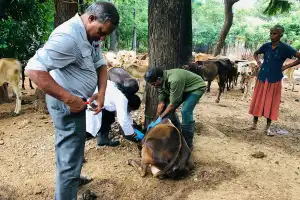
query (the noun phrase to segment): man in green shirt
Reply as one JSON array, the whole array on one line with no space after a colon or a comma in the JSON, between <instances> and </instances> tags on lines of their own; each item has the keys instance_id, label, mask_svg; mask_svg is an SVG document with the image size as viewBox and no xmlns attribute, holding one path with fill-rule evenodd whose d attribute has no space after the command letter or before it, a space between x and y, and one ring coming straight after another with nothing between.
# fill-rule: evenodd
<instances>
[{"instance_id":1,"label":"man in green shirt","mask_svg":"<svg viewBox=\"0 0 300 200\"><path fill-rule=\"evenodd\" d=\"M159 103L157 108L157 112L153 122L148 126L148 129L154 126L160 122L162 118L167 117L171 120L174 125L181 131L189 147L192 148L193 144L193 140L195 127L195 122L193 119L193 111L196 105L205 91L206 85L203 79L198 75L186 70L182 69L178 69L164 70L156 67L148 70L145 76L145 80L154 87L159 89ZM180 130L180 123L177 116L175 112L176 110L183 102L182 111L182 127Z\"/></svg>"}]
</instances>

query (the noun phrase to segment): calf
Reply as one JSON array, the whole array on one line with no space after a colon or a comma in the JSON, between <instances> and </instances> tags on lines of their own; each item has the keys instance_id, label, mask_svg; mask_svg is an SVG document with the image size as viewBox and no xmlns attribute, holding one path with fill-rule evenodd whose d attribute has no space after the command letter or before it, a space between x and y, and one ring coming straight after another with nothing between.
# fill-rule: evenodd
<instances>
[{"instance_id":1,"label":"calf","mask_svg":"<svg viewBox=\"0 0 300 200\"><path fill-rule=\"evenodd\" d=\"M14 112L18 115L21 110L21 93L18 85L20 80L21 67L21 63L18 60L9 58L4 58L0 59L0 86L1 86L6 82L12 85L14 92L16 95L16 105L15 110Z\"/></svg>"},{"instance_id":2,"label":"calf","mask_svg":"<svg viewBox=\"0 0 300 200\"><path fill-rule=\"evenodd\" d=\"M161 123L150 129L145 135L145 137L142 142L141 160L140 164L138 161L131 159L128 160L128 164L133 166L140 174L143 178L147 173L147 169L149 166L153 176L161 179L167 177L175 178L177 176L183 173L188 171L192 168L190 158L191 151L182 135L177 128L173 125L169 119L164 119Z\"/></svg>"},{"instance_id":3,"label":"calf","mask_svg":"<svg viewBox=\"0 0 300 200\"><path fill-rule=\"evenodd\" d=\"M251 62L246 62L244 63L240 63L240 68L239 70L241 74L241 80L240 84L241 88L243 91L243 96L241 100L243 101L247 96L251 97L252 90L254 87L258 73L259 69L256 64L257 63Z\"/></svg>"}]
</instances>

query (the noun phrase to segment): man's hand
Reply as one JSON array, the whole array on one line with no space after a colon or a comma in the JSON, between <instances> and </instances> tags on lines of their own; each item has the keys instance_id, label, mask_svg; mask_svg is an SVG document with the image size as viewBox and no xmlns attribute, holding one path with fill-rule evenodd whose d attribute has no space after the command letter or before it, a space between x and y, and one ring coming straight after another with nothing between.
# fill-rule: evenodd
<instances>
[{"instance_id":1,"label":"man's hand","mask_svg":"<svg viewBox=\"0 0 300 200\"><path fill-rule=\"evenodd\" d=\"M72 96L70 99L65 102L66 106L67 104L69 108L71 113L77 113L83 110L87 107L85 103L80 97L76 96Z\"/></svg>"},{"instance_id":2,"label":"man's hand","mask_svg":"<svg viewBox=\"0 0 300 200\"><path fill-rule=\"evenodd\" d=\"M162 118L160 116L155 120L157 121L153 121L148 125L147 130L147 131L158 124L162 121Z\"/></svg>"},{"instance_id":3,"label":"man's hand","mask_svg":"<svg viewBox=\"0 0 300 200\"><path fill-rule=\"evenodd\" d=\"M101 112L102 109L104 105L104 96L99 94L100 93L97 93L95 94L91 97L89 101L92 102L93 102L95 99L97 103L97 107L95 108L91 108L91 110L95 112L94 115L96 115Z\"/></svg>"},{"instance_id":4,"label":"man's hand","mask_svg":"<svg viewBox=\"0 0 300 200\"><path fill-rule=\"evenodd\" d=\"M134 129L134 135L135 139L140 140L142 140L144 138L144 134L138 130L136 129Z\"/></svg>"},{"instance_id":5,"label":"man's hand","mask_svg":"<svg viewBox=\"0 0 300 200\"><path fill-rule=\"evenodd\" d=\"M155 121L159 118L164 109L165 105L165 103L164 102L160 102L157 107L157 112L155 117L154 120Z\"/></svg>"}]
</instances>

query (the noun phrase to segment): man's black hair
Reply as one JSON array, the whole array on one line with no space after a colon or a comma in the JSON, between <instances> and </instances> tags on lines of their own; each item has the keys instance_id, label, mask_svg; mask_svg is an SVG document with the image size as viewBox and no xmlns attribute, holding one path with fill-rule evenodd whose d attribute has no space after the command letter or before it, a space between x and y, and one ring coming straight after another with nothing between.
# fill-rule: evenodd
<instances>
[{"instance_id":1,"label":"man's black hair","mask_svg":"<svg viewBox=\"0 0 300 200\"><path fill-rule=\"evenodd\" d=\"M146 82L151 83L155 82L159 77L163 77L163 69L162 69L158 67L154 67L150 69L149 69L145 75L144 77Z\"/></svg>"},{"instance_id":2,"label":"man's black hair","mask_svg":"<svg viewBox=\"0 0 300 200\"><path fill-rule=\"evenodd\" d=\"M140 97L138 95L134 94L135 95L130 95L126 96L128 100L128 105L132 110L136 110L140 107L141 101Z\"/></svg>"}]
</instances>

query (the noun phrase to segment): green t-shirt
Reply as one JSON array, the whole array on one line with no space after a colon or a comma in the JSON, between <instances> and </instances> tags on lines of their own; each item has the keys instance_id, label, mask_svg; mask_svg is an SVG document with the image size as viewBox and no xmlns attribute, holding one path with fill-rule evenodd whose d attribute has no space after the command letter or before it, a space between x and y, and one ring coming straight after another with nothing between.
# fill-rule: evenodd
<instances>
[{"instance_id":1,"label":"green t-shirt","mask_svg":"<svg viewBox=\"0 0 300 200\"><path fill-rule=\"evenodd\" d=\"M191 92L196 91L200 89L204 89L206 86L206 84L202 78L198 75L189 71L182 69L172 69L170 70L165 70L164 73L163 81L162 86L159 90L159 102L165 101L166 98L169 98L170 103L175 105L181 103L183 94L187 92Z\"/></svg>"}]
</instances>

